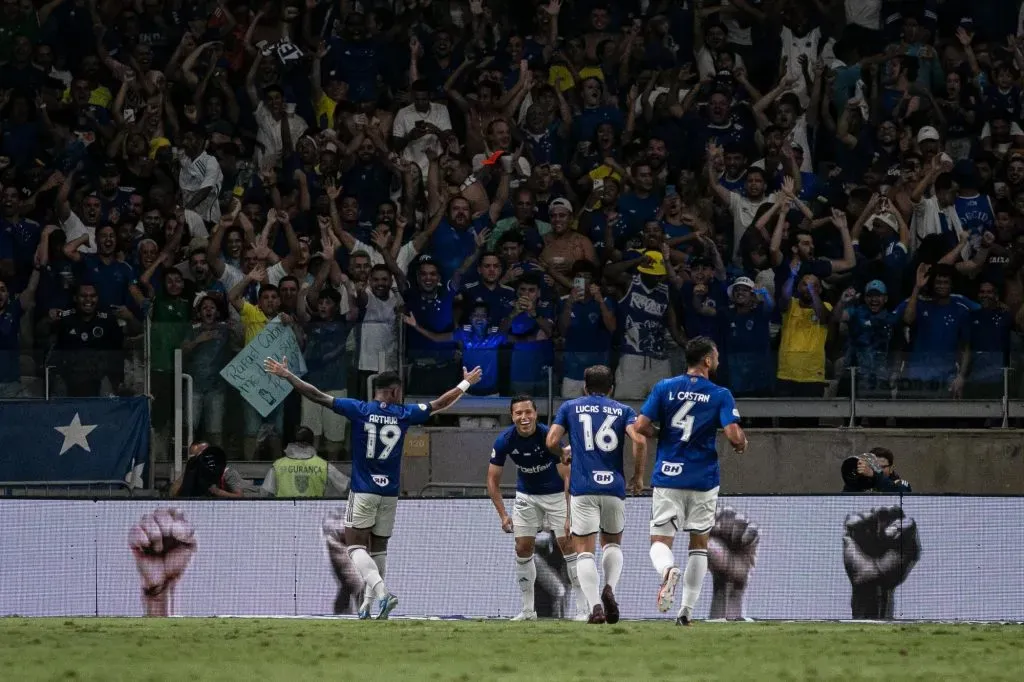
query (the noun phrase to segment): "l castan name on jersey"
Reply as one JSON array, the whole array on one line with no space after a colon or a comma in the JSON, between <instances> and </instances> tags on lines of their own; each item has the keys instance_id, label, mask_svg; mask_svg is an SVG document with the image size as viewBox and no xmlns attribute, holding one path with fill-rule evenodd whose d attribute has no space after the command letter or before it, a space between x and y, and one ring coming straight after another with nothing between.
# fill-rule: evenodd
<instances>
[{"instance_id":1,"label":"l castan name on jersey","mask_svg":"<svg viewBox=\"0 0 1024 682\"><path fill-rule=\"evenodd\" d=\"M702 403L706 403L710 402L710 395L703 393L698 393L687 391L681 391L677 392L668 392L668 400L691 401Z\"/></svg>"}]
</instances>

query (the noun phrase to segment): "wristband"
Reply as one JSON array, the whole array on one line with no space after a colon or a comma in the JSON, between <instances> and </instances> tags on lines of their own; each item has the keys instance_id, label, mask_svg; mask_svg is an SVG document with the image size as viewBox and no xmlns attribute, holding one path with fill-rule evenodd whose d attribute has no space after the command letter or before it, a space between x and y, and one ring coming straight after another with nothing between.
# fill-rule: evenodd
<instances>
[{"instance_id":1,"label":"wristband","mask_svg":"<svg viewBox=\"0 0 1024 682\"><path fill-rule=\"evenodd\" d=\"M457 386L463 393L467 393L471 386L470 382L466 380L462 380Z\"/></svg>"}]
</instances>

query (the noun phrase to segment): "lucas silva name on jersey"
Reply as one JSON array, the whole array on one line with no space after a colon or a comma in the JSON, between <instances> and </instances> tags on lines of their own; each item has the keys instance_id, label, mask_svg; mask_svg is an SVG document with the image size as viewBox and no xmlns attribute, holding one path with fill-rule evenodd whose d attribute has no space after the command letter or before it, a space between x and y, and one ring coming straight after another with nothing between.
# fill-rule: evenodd
<instances>
[{"instance_id":1,"label":"lucas silva name on jersey","mask_svg":"<svg viewBox=\"0 0 1024 682\"><path fill-rule=\"evenodd\" d=\"M575 405L575 413L579 414L584 413L602 413L617 416L622 416L624 413L622 408L617 408L608 406L588 405Z\"/></svg>"}]
</instances>

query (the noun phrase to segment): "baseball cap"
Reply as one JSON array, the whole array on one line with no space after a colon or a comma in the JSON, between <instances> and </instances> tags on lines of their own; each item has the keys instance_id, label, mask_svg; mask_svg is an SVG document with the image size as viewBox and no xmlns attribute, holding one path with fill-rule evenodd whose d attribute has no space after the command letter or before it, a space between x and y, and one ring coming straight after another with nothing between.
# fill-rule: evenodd
<instances>
[{"instance_id":1,"label":"baseball cap","mask_svg":"<svg viewBox=\"0 0 1024 682\"><path fill-rule=\"evenodd\" d=\"M936 128L929 126L924 126L919 131L917 135L917 142L919 143L930 140L936 141L940 141L940 135Z\"/></svg>"},{"instance_id":2,"label":"baseball cap","mask_svg":"<svg viewBox=\"0 0 1024 682\"><path fill-rule=\"evenodd\" d=\"M867 223L870 230L876 220L881 222L893 230L898 230L899 228L898 222L893 214L889 212L882 213L875 213Z\"/></svg>"},{"instance_id":3,"label":"baseball cap","mask_svg":"<svg viewBox=\"0 0 1024 682\"><path fill-rule=\"evenodd\" d=\"M887 294L887 288L885 284L880 280L875 279L868 283L865 288L865 294L876 292L885 295Z\"/></svg>"},{"instance_id":4,"label":"baseball cap","mask_svg":"<svg viewBox=\"0 0 1024 682\"><path fill-rule=\"evenodd\" d=\"M756 289L756 285L754 281L747 277L738 277L727 289L727 294L731 297L735 287L740 286L748 287L752 290Z\"/></svg>"},{"instance_id":5,"label":"baseball cap","mask_svg":"<svg viewBox=\"0 0 1024 682\"><path fill-rule=\"evenodd\" d=\"M643 254L652 261L651 264L646 266L642 265L637 267L637 271L643 274L662 276L667 274L667 270L664 264L663 255L659 251L649 250Z\"/></svg>"},{"instance_id":6,"label":"baseball cap","mask_svg":"<svg viewBox=\"0 0 1024 682\"><path fill-rule=\"evenodd\" d=\"M569 200L562 198L557 198L550 202L548 208L550 213L556 209L561 209L573 214L573 208Z\"/></svg>"}]
</instances>

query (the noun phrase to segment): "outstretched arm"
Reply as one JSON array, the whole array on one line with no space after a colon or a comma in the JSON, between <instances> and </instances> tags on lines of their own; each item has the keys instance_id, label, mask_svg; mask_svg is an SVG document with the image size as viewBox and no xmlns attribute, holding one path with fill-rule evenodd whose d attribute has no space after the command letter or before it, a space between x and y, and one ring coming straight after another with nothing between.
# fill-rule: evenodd
<instances>
[{"instance_id":1,"label":"outstretched arm","mask_svg":"<svg viewBox=\"0 0 1024 682\"><path fill-rule=\"evenodd\" d=\"M294 375L288 368L287 358L283 356L280 363L269 357L264 360L264 370L268 373L283 379L292 385L299 394L317 404L330 408L333 404L334 398Z\"/></svg>"},{"instance_id":2,"label":"outstretched arm","mask_svg":"<svg viewBox=\"0 0 1024 682\"><path fill-rule=\"evenodd\" d=\"M435 414L443 411L454 405L469 389L474 384L480 381L482 377L482 371L480 367L476 367L471 371L467 370L463 367L464 379L458 385L443 394L430 403L431 413Z\"/></svg>"}]
</instances>

